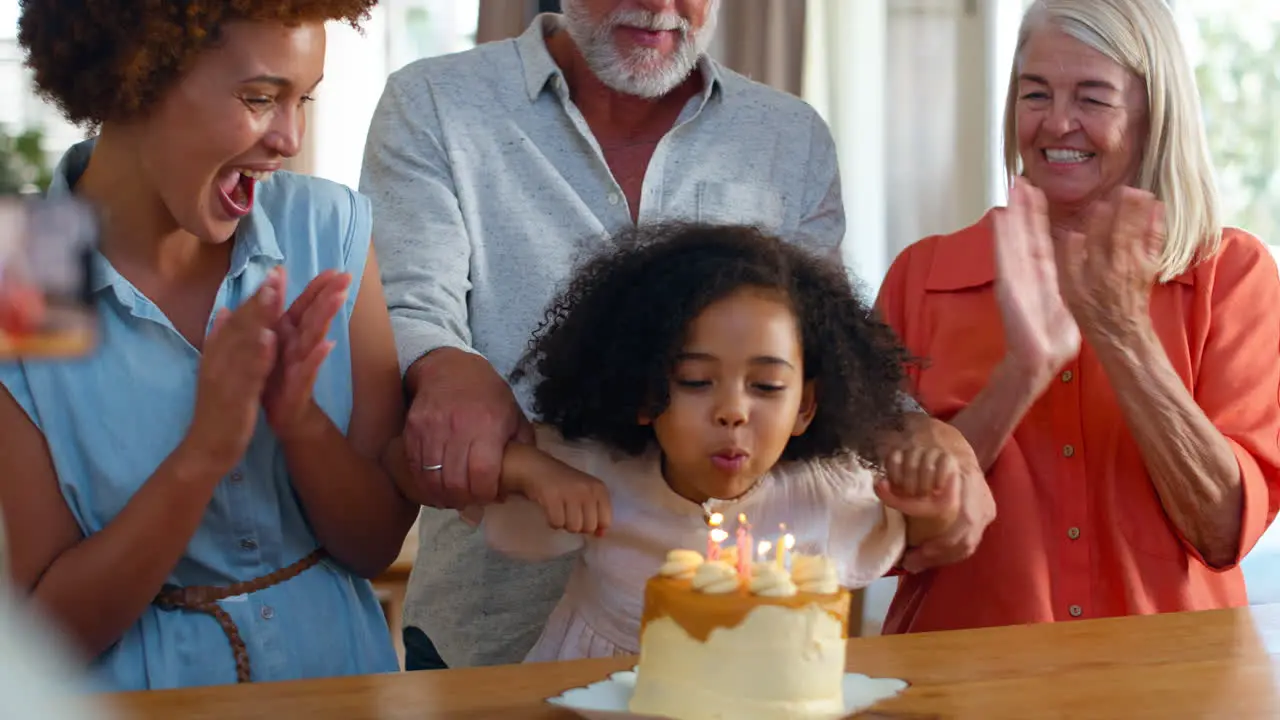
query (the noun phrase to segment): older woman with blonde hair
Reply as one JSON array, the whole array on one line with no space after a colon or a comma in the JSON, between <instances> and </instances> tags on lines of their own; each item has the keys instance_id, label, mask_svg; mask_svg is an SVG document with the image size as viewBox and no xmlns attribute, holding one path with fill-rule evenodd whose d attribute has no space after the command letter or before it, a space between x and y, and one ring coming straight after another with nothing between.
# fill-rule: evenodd
<instances>
[{"instance_id":1,"label":"older woman with blonde hair","mask_svg":"<svg viewBox=\"0 0 1280 720\"><path fill-rule=\"evenodd\" d=\"M1000 514L968 561L903 577L885 625L890 633L1231 607L1248 603L1239 562L1272 522L1280 498L1280 284L1274 260L1258 238L1222 225L1195 84L1170 11L1162 0L1038 0L1028 9L1019 33L1005 119L1010 202L959 233L922 239L896 258L881 289L880 309L914 354L929 360L910 377L920 402L965 434L984 468Z\"/></svg>"}]
</instances>

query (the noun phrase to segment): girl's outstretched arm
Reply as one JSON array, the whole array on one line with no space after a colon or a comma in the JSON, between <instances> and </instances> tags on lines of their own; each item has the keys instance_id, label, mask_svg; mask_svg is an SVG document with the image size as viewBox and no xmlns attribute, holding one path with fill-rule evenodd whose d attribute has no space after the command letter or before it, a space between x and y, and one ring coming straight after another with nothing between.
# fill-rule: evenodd
<instances>
[{"instance_id":1,"label":"girl's outstretched arm","mask_svg":"<svg viewBox=\"0 0 1280 720\"><path fill-rule=\"evenodd\" d=\"M584 546L584 534L601 535L611 524L612 515L607 488L602 482L537 446L513 441L508 444L504 455L500 483L501 501L487 506L467 508L461 512L465 520L479 525L489 546L507 555L533 561L546 560L576 551ZM386 463L389 470L398 480L408 477L409 468L402 441L398 438L390 448ZM548 433L539 431L540 444L551 444Z\"/></svg>"}]
</instances>

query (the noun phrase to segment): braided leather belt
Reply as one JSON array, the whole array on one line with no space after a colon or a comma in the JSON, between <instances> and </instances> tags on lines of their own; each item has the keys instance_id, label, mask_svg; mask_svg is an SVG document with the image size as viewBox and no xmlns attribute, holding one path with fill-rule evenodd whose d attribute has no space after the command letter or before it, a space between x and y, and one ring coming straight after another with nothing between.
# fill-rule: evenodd
<instances>
[{"instance_id":1,"label":"braided leather belt","mask_svg":"<svg viewBox=\"0 0 1280 720\"><path fill-rule=\"evenodd\" d=\"M297 562L264 576L249 581L236 583L225 587L211 586L196 586L180 587L166 584L152 602L160 609L167 611L181 610L205 613L212 616L218 623L228 638L236 664L237 683L246 683L251 681L250 664L247 648L235 623L227 612L218 605L217 601L236 596L256 592L290 580L318 563L327 556L327 552L321 547Z\"/></svg>"}]
</instances>

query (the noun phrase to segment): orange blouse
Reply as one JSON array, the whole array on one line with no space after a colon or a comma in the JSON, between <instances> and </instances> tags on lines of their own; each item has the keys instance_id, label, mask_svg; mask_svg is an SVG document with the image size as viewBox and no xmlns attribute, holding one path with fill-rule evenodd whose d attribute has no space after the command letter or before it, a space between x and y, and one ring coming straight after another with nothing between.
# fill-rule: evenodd
<instances>
[{"instance_id":1,"label":"orange blouse","mask_svg":"<svg viewBox=\"0 0 1280 720\"><path fill-rule=\"evenodd\" d=\"M901 578L884 626L887 634L1242 606L1248 603L1239 562L1275 517L1280 501L1280 274L1267 248L1252 235L1228 229L1219 253L1154 291L1150 305L1154 327L1173 366L1201 409L1230 443L1242 471L1244 503L1239 555L1229 567L1211 568L1166 517L1102 366L1087 344L1030 409L987 474L998 512L974 555L961 563ZM909 375L917 399L931 414L946 420L965 407L982 388L1004 353L1003 327L995 295L994 230L991 212L976 224L952 235L927 237L905 250L890 268L877 301L885 319L923 364Z\"/></svg>"}]
</instances>

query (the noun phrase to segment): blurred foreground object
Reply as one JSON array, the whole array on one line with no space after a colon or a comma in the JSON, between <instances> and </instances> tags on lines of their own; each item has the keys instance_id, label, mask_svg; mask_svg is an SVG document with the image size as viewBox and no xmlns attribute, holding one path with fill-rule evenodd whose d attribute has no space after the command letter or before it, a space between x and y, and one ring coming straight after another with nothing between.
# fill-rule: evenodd
<instances>
[{"instance_id":1,"label":"blurred foreground object","mask_svg":"<svg viewBox=\"0 0 1280 720\"><path fill-rule=\"evenodd\" d=\"M97 341L97 316L93 306L92 267L99 226L92 211L83 203L74 199L52 199L10 196L0 198L0 359L76 357L90 353Z\"/></svg>"},{"instance_id":2,"label":"blurred foreground object","mask_svg":"<svg viewBox=\"0 0 1280 720\"><path fill-rule=\"evenodd\" d=\"M7 720L111 720L118 716L98 704L106 701L87 693L92 689L57 637L52 636L44 623L34 621L27 610L19 605L9 591L6 577L0 576L0 718Z\"/></svg>"}]
</instances>

